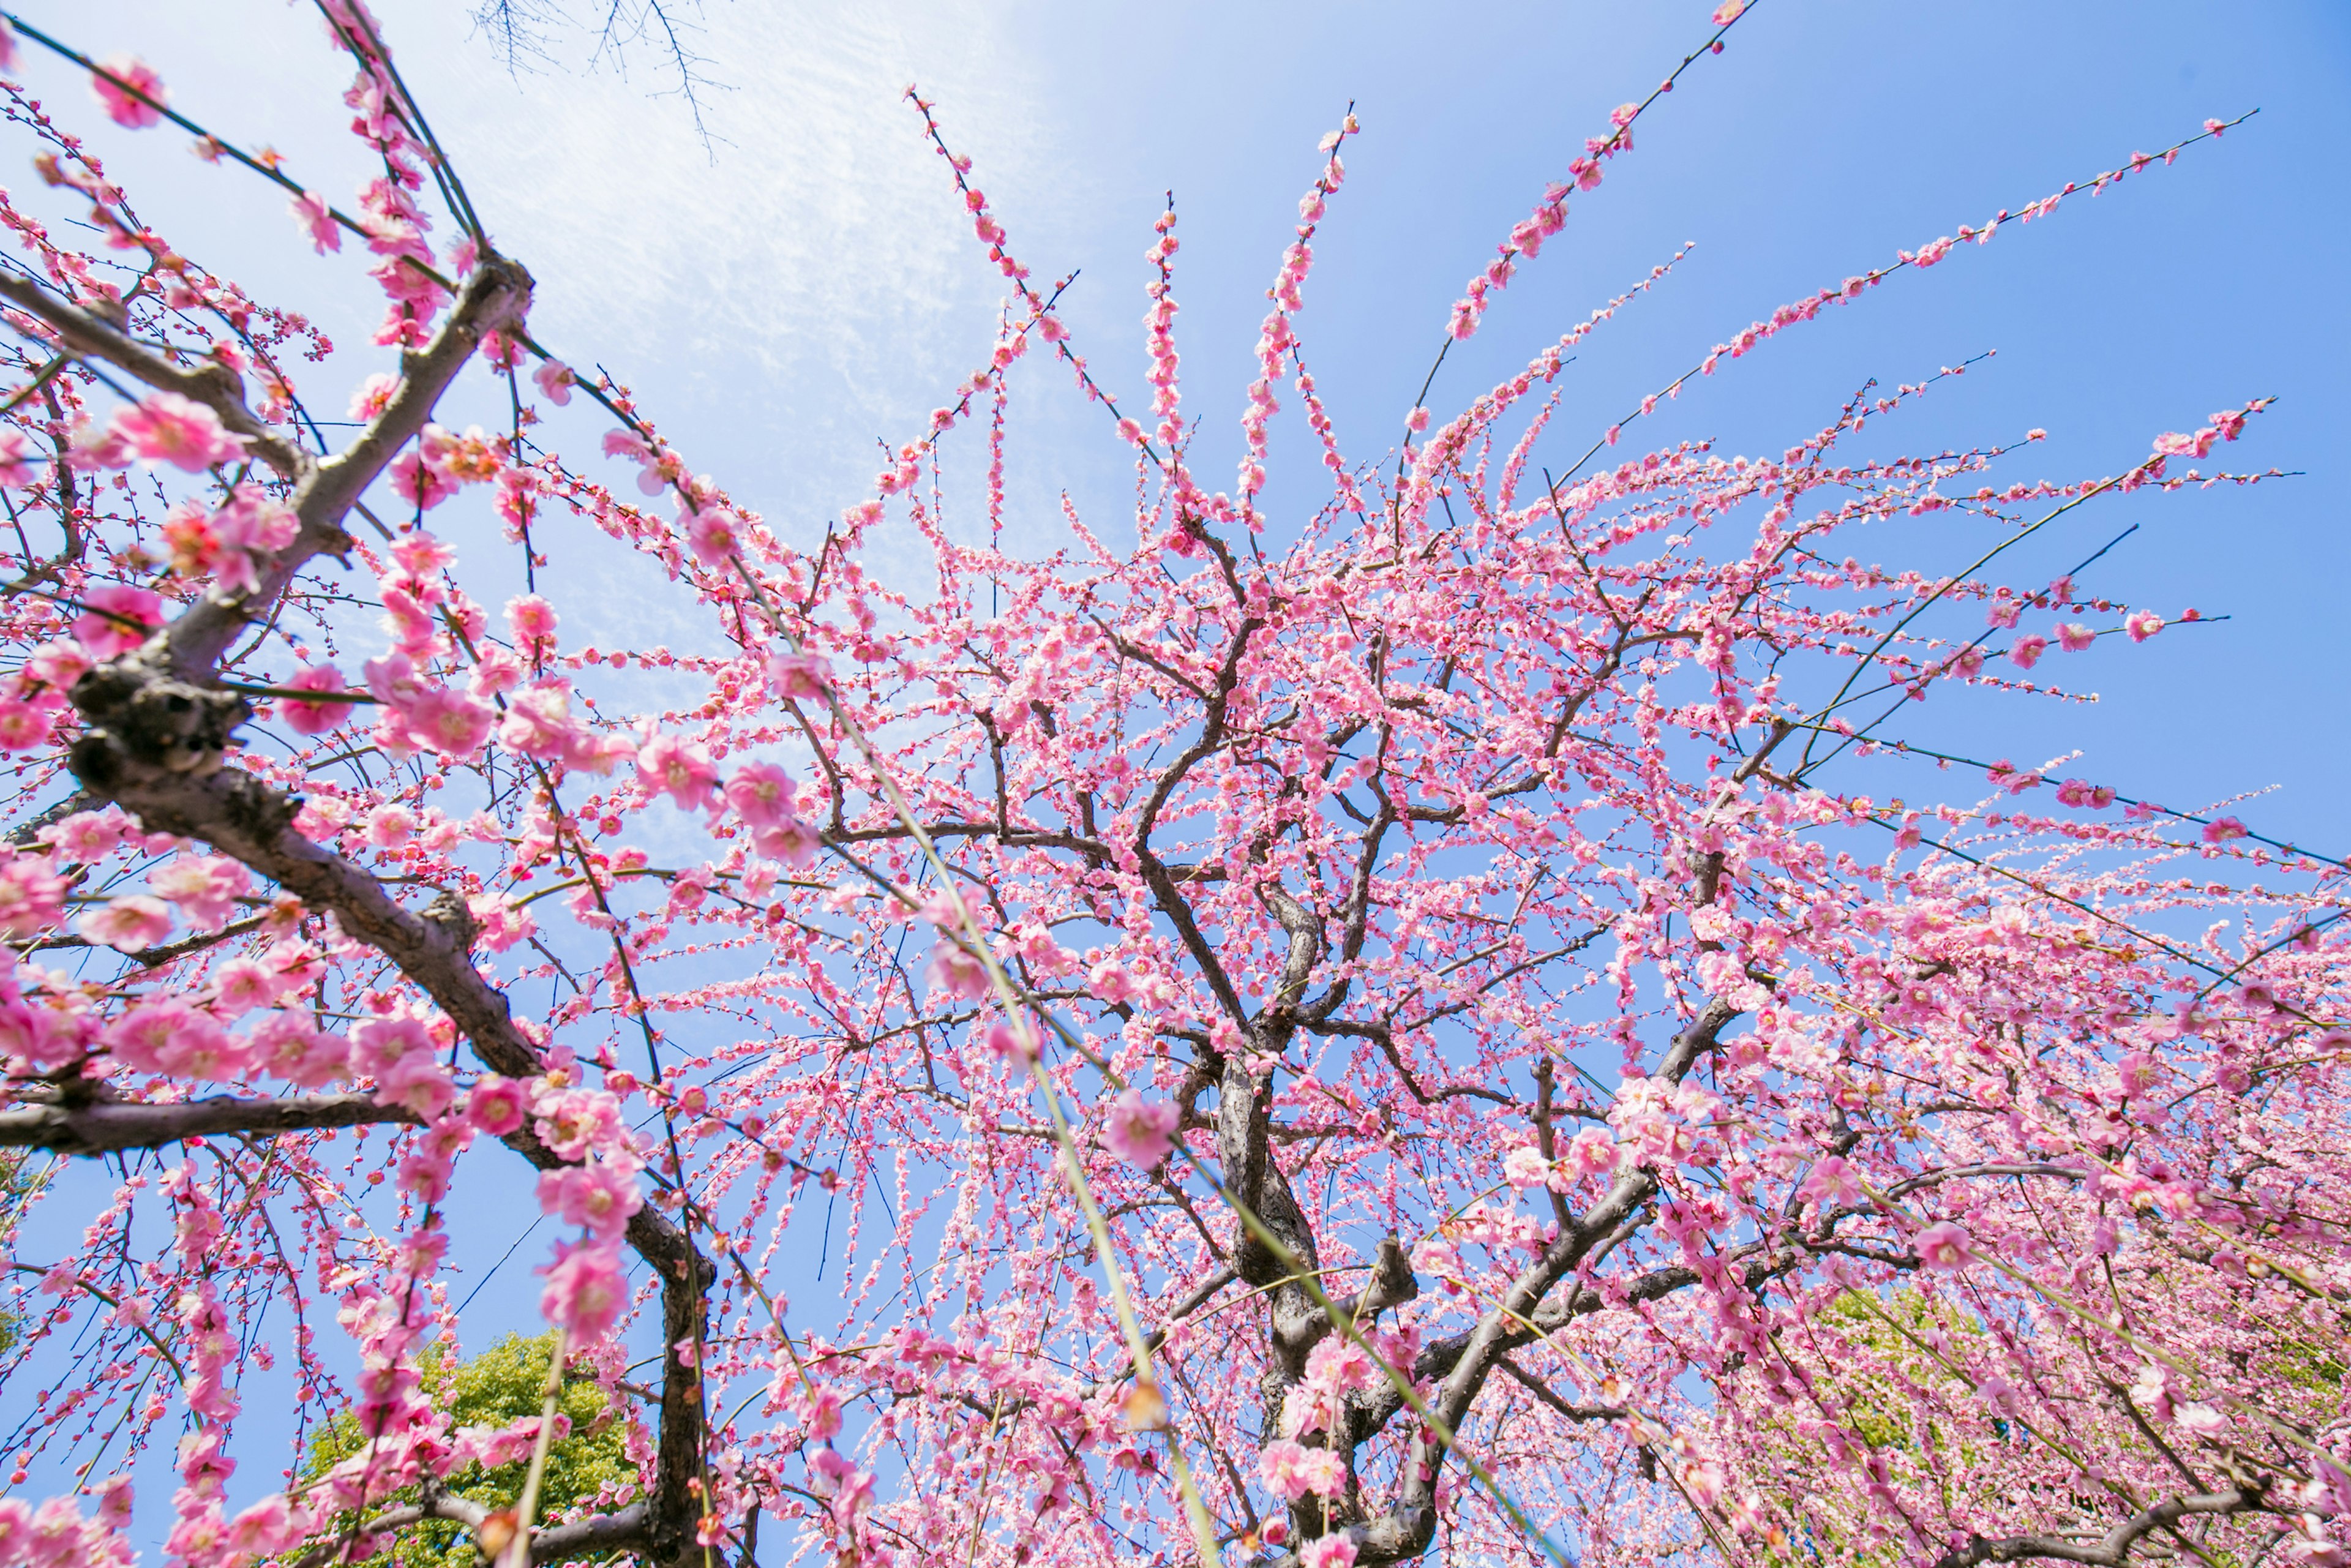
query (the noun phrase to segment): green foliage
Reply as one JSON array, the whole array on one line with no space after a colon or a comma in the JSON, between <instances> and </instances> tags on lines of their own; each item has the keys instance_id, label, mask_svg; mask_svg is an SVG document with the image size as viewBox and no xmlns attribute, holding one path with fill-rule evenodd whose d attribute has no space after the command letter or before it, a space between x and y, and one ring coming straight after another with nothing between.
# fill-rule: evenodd
<instances>
[{"instance_id":1,"label":"green foliage","mask_svg":"<svg viewBox=\"0 0 2351 1568\"><path fill-rule=\"evenodd\" d=\"M18 1219L47 1181L48 1166L34 1170L28 1152L0 1155L0 1249L13 1243ZM19 1340L22 1320L18 1313L0 1311L0 1355L14 1350Z\"/></svg>"},{"instance_id":2,"label":"green foliage","mask_svg":"<svg viewBox=\"0 0 2351 1568\"><path fill-rule=\"evenodd\" d=\"M422 1385L436 1408L449 1412L456 1427L500 1427L539 1414L554 1335L529 1337L509 1334L481 1354L454 1365L441 1344L429 1346L421 1359ZM594 1384L570 1382L562 1389L558 1410L569 1423L551 1445L539 1496L538 1517L542 1521L595 1497L604 1485L634 1479L635 1468L623 1453L628 1424ZM433 1522L404 1532L391 1552L370 1560L369 1568L474 1568L478 1560L469 1532L455 1523ZM496 1510L513 1507L519 1497L528 1469L528 1458L491 1469L473 1465L450 1475L445 1490ZM364 1449L368 1440L348 1411L332 1418L313 1443L304 1472L312 1477ZM413 1500L413 1492L402 1491L390 1502Z\"/></svg>"}]
</instances>

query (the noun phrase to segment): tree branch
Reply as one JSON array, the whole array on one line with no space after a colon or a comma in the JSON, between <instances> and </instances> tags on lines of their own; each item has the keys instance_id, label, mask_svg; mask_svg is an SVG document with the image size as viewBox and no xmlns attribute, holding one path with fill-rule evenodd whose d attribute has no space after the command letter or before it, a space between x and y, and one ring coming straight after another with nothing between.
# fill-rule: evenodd
<instances>
[{"instance_id":1,"label":"tree branch","mask_svg":"<svg viewBox=\"0 0 2351 1568\"><path fill-rule=\"evenodd\" d=\"M1933 1568L1975 1568L1981 1563L2050 1560L2089 1565L2093 1568L2122 1568L2132 1548L2145 1535L2194 1515L2229 1515L2262 1509L2261 1490L2240 1487L2222 1491L2177 1496L2148 1508L2118 1523L2102 1539L2088 1544L2048 1535L2027 1535L1991 1540L1977 1535L1938 1559Z\"/></svg>"},{"instance_id":2,"label":"tree branch","mask_svg":"<svg viewBox=\"0 0 2351 1568\"><path fill-rule=\"evenodd\" d=\"M421 1118L404 1108L381 1104L369 1094L349 1093L277 1099L242 1099L226 1095L172 1104L110 1101L21 1106L0 1110L0 1147L40 1149L67 1155L89 1156L131 1149L154 1148L200 1136L229 1134L271 1137L281 1134L386 1123L421 1124Z\"/></svg>"}]
</instances>

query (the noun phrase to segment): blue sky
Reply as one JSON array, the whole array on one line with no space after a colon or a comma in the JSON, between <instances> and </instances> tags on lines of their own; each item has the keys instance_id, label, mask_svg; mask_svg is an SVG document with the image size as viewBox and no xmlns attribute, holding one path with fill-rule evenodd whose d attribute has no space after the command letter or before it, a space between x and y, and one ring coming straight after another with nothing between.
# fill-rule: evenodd
<instances>
[{"instance_id":1,"label":"blue sky","mask_svg":"<svg viewBox=\"0 0 2351 1568\"><path fill-rule=\"evenodd\" d=\"M1714 436L1725 452L1774 452L1822 423L1864 378L1906 382L1991 348L1999 357L1892 424L1881 450L1996 442L2047 428L2015 476L2112 474L2144 455L2150 437L2263 394L2281 400L2229 454L2235 465L2304 471L2261 489L2102 501L2017 575L2036 585L2135 521L2141 528L2085 583L2111 597L2234 619L2077 660L2102 701L1938 709L1913 737L2033 761L2078 746L2083 774L2182 808L2275 785L2238 813L2264 831L2351 851L2336 802L2344 758L2346 423L2344 167L2351 150L2351 10L2325 5L1918 5L1761 0L1720 57L1700 61L1492 311L1431 396L1441 415L1692 240L1674 277L1593 337L1564 381L1565 451L1771 307L2252 108L2255 120L2180 159L1788 333L1685 395L1643 440ZM891 8L709 0L695 43L726 89L709 97L710 151L643 58L626 76L583 62L511 78L468 26L465 0L379 1L392 45L494 235L540 279L536 332L560 353L620 375L697 466L803 538L863 493L876 437L903 441L986 351L1000 292L900 90L919 80L1039 275L1083 269L1064 312L1107 384L1140 390L1148 226L1172 189L1182 218L1177 282L1189 411L1238 417L1269 283L1324 132L1353 100L1364 127L1321 235L1301 331L1350 453L1371 455L1394 437L1461 285L1618 102L1641 97L1708 31L1704 0L1620 6L909 5ZM271 0L26 0L23 16L92 53L143 55L185 111L246 144L274 143L299 176L340 200L363 174L337 100L344 78L308 11ZM188 158L179 137L104 125L75 78L34 61L29 79L89 131L152 223L260 297L308 308L340 343L326 405L378 362L360 257L313 257L275 193ZM1014 536L1049 540L1053 494L1066 486L1108 524L1126 472L1100 413L1034 368L1014 394ZM629 591L623 563L590 550L565 563L567 626L634 646L693 634L667 604ZM1876 543L1897 565L1938 561L1944 545L1925 527ZM575 404L568 439L584 451L599 430ZM535 1291L506 1291L519 1324Z\"/></svg>"},{"instance_id":2,"label":"blue sky","mask_svg":"<svg viewBox=\"0 0 2351 1568\"><path fill-rule=\"evenodd\" d=\"M1323 133L1353 100L1364 128L1322 232L1301 329L1351 453L1389 442L1462 283L1617 102L1643 96L1708 29L1705 5L1491 6L1455 15L1396 5L862 6L709 0L692 44L711 61L708 152L645 54L507 75L457 0L381 5L392 43L496 238L538 275L541 340L623 377L695 462L785 527L812 530L862 492L877 437L902 441L986 349L1000 294L899 90L919 80L1039 275L1082 269L1065 312L1109 385L1138 389L1147 226L1172 189L1183 221L1177 282L1189 411L1238 415L1263 297ZM2225 140L1792 332L1687 394L1649 439L1711 435L1728 451L1775 451L1821 422L1863 378L1907 382L1989 348L1999 357L1887 433L1887 450L2052 433L2015 474L2113 473L2145 454L2149 437L2264 393L2281 402L2230 458L2305 474L2261 490L2105 503L2029 569L2053 574L2131 520L2144 525L2089 585L2174 613L2189 603L2231 622L2095 660L2097 706L2005 705L1987 741L2022 758L2080 745L2108 782L2178 805L2275 784L2257 816L2286 832L2324 839L2341 741L2338 497L2346 456L2341 170L2351 139L2351 14L2328 5L1899 5L1766 0L1641 123L1635 145L1448 363L1432 401L1466 398L1688 240L1698 246L1669 281L1591 340L1567 380L1562 434L1592 431L1772 306L2251 108L2262 113ZM340 195L360 176L314 20L273 0L174 6L100 2L26 8L95 52L141 52L195 116L287 152L302 177ZM306 304L344 342L355 382L372 316L355 258L309 256L275 195L247 178L192 164L167 136L99 126L153 221L262 295ZM1015 533L1071 487L1102 521L1123 486L1118 451L1060 378L1032 371L1015 392ZM586 567L576 601L618 603L671 631L619 587L618 564ZM1886 531L1882 557L1907 563L1935 542Z\"/></svg>"}]
</instances>

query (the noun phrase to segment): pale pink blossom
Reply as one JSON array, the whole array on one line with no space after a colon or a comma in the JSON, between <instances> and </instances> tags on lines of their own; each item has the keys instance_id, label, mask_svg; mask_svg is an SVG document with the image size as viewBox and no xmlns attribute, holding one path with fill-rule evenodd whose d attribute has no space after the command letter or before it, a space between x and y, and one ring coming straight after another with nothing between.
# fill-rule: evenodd
<instances>
[{"instance_id":1,"label":"pale pink blossom","mask_svg":"<svg viewBox=\"0 0 2351 1568\"><path fill-rule=\"evenodd\" d=\"M709 808L719 776L705 749L699 744L666 733L657 734L637 749L636 761L641 785L648 796L665 793L682 809L692 810Z\"/></svg>"},{"instance_id":2,"label":"pale pink blossom","mask_svg":"<svg viewBox=\"0 0 2351 1568\"><path fill-rule=\"evenodd\" d=\"M774 764L754 763L740 768L726 783L725 792L728 802L747 824L757 830L778 826L794 819L794 785L789 773Z\"/></svg>"},{"instance_id":3,"label":"pale pink blossom","mask_svg":"<svg viewBox=\"0 0 2351 1568\"><path fill-rule=\"evenodd\" d=\"M773 654L767 663L767 674L771 688L778 698L786 700L807 700L821 697L831 679L823 659L816 655L785 652Z\"/></svg>"},{"instance_id":4,"label":"pale pink blossom","mask_svg":"<svg viewBox=\"0 0 2351 1568\"><path fill-rule=\"evenodd\" d=\"M536 1107L535 1131L547 1146L565 1160L581 1160L599 1148L614 1145L622 1134L618 1099L607 1092L576 1088L554 1095Z\"/></svg>"},{"instance_id":5,"label":"pale pink blossom","mask_svg":"<svg viewBox=\"0 0 2351 1568\"><path fill-rule=\"evenodd\" d=\"M0 930L16 937L34 937L63 919L67 884L46 856L20 853L0 862Z\"/></svg>"},{"instance_id":6,"label":"pale pink blossom","mask_svg":"<svg viewBox=\"0 0 2351 1568\"><path fill-rule=\"evenodd\" d=\"M250 1033L254 1061L260 1069L303 1089L321 1089L349 1077L349 1043L343 1037L314 1028L307 1017L291 1011L269 1014Z\"/></svg>"},{"instance_id":7,"label":"pale pink blossom","mask_svg":"<svg viewBox=\"0 0 2351 1568\"><path fill-rule=\"evenodd\" d=\"M1144 1169L1154 1168L1169 1155L1180 1113L1174 1101L1144 1101L1139 1090L1131 1087L1119 1093L1103 1114L1102 1141L1118 1156Z\"/></svg>"},{"instance_id":8,"label":"pale pink blossom","mask_svg":"<svg viewBox=\"0 0 2351 1568\"><path fill-rule=\"evenodd\" d=\"M242 864L226 857L183 853L148 873L151 891L177 906L183 916L199 930L214 930L226 924L235 910L238 900L249 894L252 878Z\"/></svg>"},{"instance_id":9,"label":"pale pink blossom","mask_svg":"<svg viewBox=\"0 0 2351 1568\"><path fill-rule=\"evenodd\" d=\"M0 489L23 489L38 483L41 477L36 458L27 455L26 444L26 437L22 430L12 427L0 431Z\"/></svg>"},{"instance_id":10,"label":"pale pink blossom","mask_svg":"<svg viewBox=\"0 0 2351 1568\"><path fill-rule=\"evenodd\" d=\"M455 1090L448 1069L434 1052L420 1051L399 1058L376 1073L377 1085L374 1098L381 1103L399 1106L427 1121L439 1116L455 1099Z\"/></svg>"},{"instance_id":11,"label":"pale pink blossom","mask_svg":"<svg viewBox=\"0 0 2351 1568\"><path fill-rule=\"evenodd\" d=\"M1915 1239L1914 1249L1920 1260L1931 1269L1947 1270L1963 1268L1972 1255L1973 1243L1966 1229L1954 1221L1940 1221L1923 1229Z\"/></svg>"},{"instance_id":12,"label":"pale pink blossom","mask_svg":"<svg viewBox=\"0 0 2351 1568\"><path fill-rule=\"evenodd\" d=\"M1286 1502L1294 1502L1309 1492L1326 1497L1336 1495L1344 1481L1343 1460L1329 1448L1310 1448L1290 1438L1278 1438L1265 1445L1259 1456L1259 1474L1269 1489Z\"/></svg>"},{"instance_id":13,"label":"pale pink blossom","mask_svg":"<svg viewBox=\"0 0 2351 1568\"><path fill-rule=\"evenodd\" d=\"M246 438L230 434L212 409L173 392L152 392L139 402L116 411L110 428L139 457L153 463L166 463L190 473L200 472L215 465L236 462L244 456Z\"/></svg>"},{"instance_id":14,"label":"pale pink blossom","mask_svg":"<svg viewBox=\"0 0 2351 1568\"><path fill-rule=\"evenodd\" d=\"M738 549L739 517L721 507L707 507L694 511L689 517L687 528L690 547L697 559L711 567L721 567Z\"/></svg>"},{"instance_id":15,"label":"pale pink blossom","mask_svg":"<svg viewBox=\"0 0 2351 1568\"><path fill-rule=\"evenodd\" d=\"M135 894L118 897L78 916L74 929L90 942L130 953L158 946L169 936L173 925L167 905L156 898Z\"/></svg>"}]
</instances>

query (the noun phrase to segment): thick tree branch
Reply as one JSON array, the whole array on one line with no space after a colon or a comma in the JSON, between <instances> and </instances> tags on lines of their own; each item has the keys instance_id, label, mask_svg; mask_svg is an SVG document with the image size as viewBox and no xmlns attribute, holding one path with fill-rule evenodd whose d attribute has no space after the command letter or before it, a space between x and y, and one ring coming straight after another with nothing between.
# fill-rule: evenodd
<instances>
[{"instance_id":1,"label":"thick tree branch","mask_svg":"<svg viewBox=\"0 0 2351 1568\"><path fill-rule=\"evenodd\" d=\"M68 1155L89 1156L132 1149L154 1148L204 1135L274 1136L281 1134L387 1123L421 1124L421 1119L404 1108L381 1104L368 1094L349 1093L276 1099L242 1099L229 1096L162 1104L114 1101L15 1106L0 1111L0 1147L37 1148Z\"/></svg>"},{"instance_id":2,"label":"thick tree branch","mask_svg":"<svg viewBox=\"0 0 2351 1568\"><path fill-rule=\"evenodd\" d=\"M2125 1520L2094 1542L2048 1535L2025 1535L1994 1540L1977 1535L1938 1559L1933 1568L1977 1568L1978 1564L2046 1560L2089 1565L2093 1568L2122 1568L2135 1545L2146 1535L2196 1515L2229 1515L2262 1509L2261 1490L2239 1487L2221 1491L2178 1496L2150 1507Z\"/></svg>"}]
</instances>

